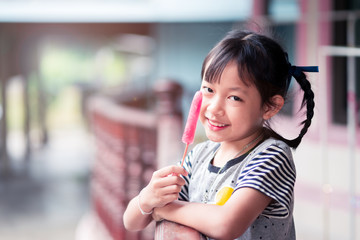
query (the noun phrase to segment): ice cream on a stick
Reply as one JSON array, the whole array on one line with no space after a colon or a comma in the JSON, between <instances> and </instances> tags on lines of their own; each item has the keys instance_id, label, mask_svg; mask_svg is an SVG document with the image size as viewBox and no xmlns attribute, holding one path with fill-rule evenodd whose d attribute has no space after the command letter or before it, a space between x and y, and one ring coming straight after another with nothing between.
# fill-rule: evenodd
<instances>
[{"instance_id":1,"label":"ice cream on a stick","mask_svg":"<svg viewBox=\"0 0 360 240\"><path fill-rule=\"evenodd\" d=\"M183 134L182 139L182 143L183 141L186 145L183 156L181 164L182 167L186 156L189 145L193 143L195 134L196 127L198 119L200 112L202 101L202 93L201 91L197 91L194 96L191 105L187 120Z\"/></svg>"}]
</instances>

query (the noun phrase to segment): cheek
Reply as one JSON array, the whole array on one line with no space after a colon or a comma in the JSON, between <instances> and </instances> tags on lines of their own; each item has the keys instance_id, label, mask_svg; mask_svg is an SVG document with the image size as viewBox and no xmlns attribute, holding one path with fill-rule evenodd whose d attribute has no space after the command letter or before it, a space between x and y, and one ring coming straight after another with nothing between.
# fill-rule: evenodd
<instances>
[{"instance_id":1,"label":"cheek","mask_svg":"<svg viewBox=\"0 0 360 240\"><path fill-rule=\"evenodd\" d=\"M258 113L254 113L254 115L252 117L252 121L255 126L262 126L264 121L263 114L262 112L256 112Z\"/></svg>"},{"instance_id":2,"label":"cheek","mask_svg":"<svg viewBox=\"0 0 360 240\"><path fill-rule=\"evenodd\" d=\"M263 124L263 113L260 111L256 111L256 106L252 106L245 109L242 109L241 112L234 113L232 118L235 119L234 123L238 123L238 125L246 125L250 128L257 127Z\"/></svg>"},{"instance_id":3,"label":"cheek","mask_svg":"<svg viewBox=\"0 0 360 240\"><path fill-rule=\"evenodd\" d=\"M205 119L206 106L205 108L204 104L202 104L200 111L199 118L202 123L204 123Z\"/></svg>"}]
</instances>

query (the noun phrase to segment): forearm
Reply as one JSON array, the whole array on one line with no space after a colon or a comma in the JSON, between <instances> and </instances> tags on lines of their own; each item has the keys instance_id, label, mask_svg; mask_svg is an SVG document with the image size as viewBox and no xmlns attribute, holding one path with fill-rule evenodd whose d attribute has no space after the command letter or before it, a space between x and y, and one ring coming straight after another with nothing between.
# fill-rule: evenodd
<instances>
[{"instance_id":1,"label":"forearm","mask_svg":"<svg viewBox=\"0 0 360 240\"><path fill-rule=\"evenodd\" d=\"M162 218L191 227L214 239L233 239L241 236L260 214L271 201L271 198L254 189L248 188L242 188L237 190L224 205L217 205L176 201L171 203L160 209L155 208L154 213L154 219Z\"/></svg>"},{"instance_id":2,"label":"forearm","mask_svg":"<svg viewBox=\"0 0 360 240\"><path fill-rule=\"evenodd\" d=\"M128 205L127 208L124 213L123 218L124 225L127 230L132 231L138 231L144 229L152 220L152 219L151 215L143 215L140 210L138 204L138 197L140 196L137 196L131 200Z\"/></svg>"},{"instance_id":3,"label":"forearm","mask_svg":"<svg viewBox=\"0 0 360 240\"><path fill-rule=\"evenodd\" d=\"M158 214L158 217L184 225L191 227L204 234L207 236L217 239L228 239L226 216L225 216L224 206L212 205L213 204L192 203L180 201L175 201L160 209L155 209L156 214Z\"/></svg>"}]
</instances>

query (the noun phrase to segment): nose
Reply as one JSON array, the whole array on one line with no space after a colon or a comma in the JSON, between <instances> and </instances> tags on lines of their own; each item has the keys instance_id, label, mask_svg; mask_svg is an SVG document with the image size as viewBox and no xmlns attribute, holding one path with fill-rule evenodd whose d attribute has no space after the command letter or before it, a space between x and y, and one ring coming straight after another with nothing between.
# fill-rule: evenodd
<instances>
[{"instance_id":1,"label":"nose","mask_svg":"<svg viewBox=\"0 0 360 240\"><path fill-rule=\"evenodd\" d=\"M208 100L208 103L206 108L207 112L213 116L222 116L224 113L224 103L217 97L213 97L213 98ZM210 115L209 117L211 117Z\"/></svg>"}]
</instances>

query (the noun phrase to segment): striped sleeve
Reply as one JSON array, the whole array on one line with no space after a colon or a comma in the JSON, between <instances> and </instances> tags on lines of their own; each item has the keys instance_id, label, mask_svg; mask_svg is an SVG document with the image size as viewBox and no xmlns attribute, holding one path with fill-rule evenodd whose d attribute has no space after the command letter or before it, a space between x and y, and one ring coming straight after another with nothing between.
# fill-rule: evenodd
<instances>
[{"instance_id":1,"label":"striped sleeve","mask_svg":"<svg viewBox=\"0 0 360 240\"><path fill-rule=\"evenodd\" d=\"M238 179L235 189L236 190L240 188L247 187L253 188L259 191L275 200L266 208L262 214L271 217L283 218L289 216L291 202L293 197L293 192L296 176L296 171L292 159L290 150L287 152L275 145L272 145L254 157L244 168Z\"/></svg>"},{"instance_id":2,"label":"striped sleeve","mask_svg":"<svg viewBox=\"0 0 360 240\"><path fill-rule=\"evenodd\" d=\"M191 178L192 169L192 165L191 160L192 159L194 154L194 149L187 154L187 155L184 161L183 167L188 173L188 175L186 176L182 176L185 181L185 185L182 188L179 194L179 198L177 199L184 201L189 201L189 196L188 192L189 188L189 182ZM181 163L182 162L179 162L179 166Z\"/></svg>"}]
</instances>

